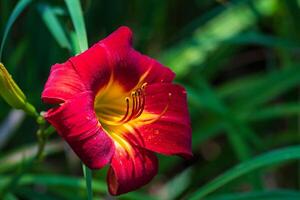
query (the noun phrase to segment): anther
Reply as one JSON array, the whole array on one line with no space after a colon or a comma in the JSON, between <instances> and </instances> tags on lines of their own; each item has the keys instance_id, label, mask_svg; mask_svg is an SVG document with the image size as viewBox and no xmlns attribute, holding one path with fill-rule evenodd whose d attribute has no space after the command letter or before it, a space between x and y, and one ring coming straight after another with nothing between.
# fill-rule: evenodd
<instances>
[{"instance_id":1,"label":"anther","mask_svg":"<svg viewBox=\"0 0 300 200\"><path fill-rule=\"evenodd\" d=\"M145 96L144 91L140 89L139 92L139 111L136 113L135 118L139 117L142 113L144 109L145 103Z\"/></svg>"},{"instance_id":2,"label":"anther","mask_svg":"<svg viewBox=\"0 0 300 200\"><path fill-rule=\"evenodd\" d=\"M145 84L142 84L141 89L144 90L147 85L147 83L143 83Z\"/></svg>"},{"instance_id":3,"label":"anther","mask_svg":"<svg viewBox=\"0 0 300 200\"><path fill-rule=\"evenodd\" d=\"M141 87L131 93L130 97L126 97L125 99L126 103L126 111L123 117L120 119L116 121L110 120L112 121L105 120L104 118L106 124L116 126L121 125L139 117L143 112L145 104L145 95L144 91L147 84L148 83L144 83Z\"/></svg>"}]
</instances>

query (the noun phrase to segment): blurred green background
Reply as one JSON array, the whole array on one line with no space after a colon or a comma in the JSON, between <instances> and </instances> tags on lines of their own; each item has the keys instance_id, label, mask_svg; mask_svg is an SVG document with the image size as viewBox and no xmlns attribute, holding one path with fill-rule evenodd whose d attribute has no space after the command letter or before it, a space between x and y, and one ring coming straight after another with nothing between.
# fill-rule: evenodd
<instances>
[{"instance_id":1,"label":"blurred green background","mask_svg":"<svg viewBox=\"0 0 300 200\"><path fill-rule=\"evenodd\" d=\"M105 37L121 25L126 25L132 28L134 35L134 47L144 54L150 55L175 71L177 75L176 81L185 86L188 92L188 98L193 130L193 149L194 157L190 160L173 157L159 156L160 162L159 174L146 186L139 190L116 198L117 199L201 199L201 192L210 191L203 199L216 200L263 200L300 199L300 161L300 150L296 147L300 140L300 0L143 0L81 0L90 45ZM28 2L10 31L4 48L2 61L33 104L41 111L48 109L40 100L41 92L48 76L51 65L64 61L73 54L71 48L74 44L74 33L72 23L64 1L54 0L37 0ZM85 183L82 175L80 162L55 133L49 139L46 150L47 155L43 162L36 165L27 171L18 182L8 187L6 199L86 199ZM34 156L37 142L35 133L38 127L33 119L16 110L12 110L2 99L0 105L0 189L18 175L25 159ZM106 169L94 172L94 198L115 199L106 192ZM9 18L18 1L12 0L0 0L0 33L1 38ZM220 179L219 183L213 180L228 170L231 170ZM239 175L242 171L249 168L250 170ZM241 163L240 167L232 168Z\"/></svg>"}]
</instances>

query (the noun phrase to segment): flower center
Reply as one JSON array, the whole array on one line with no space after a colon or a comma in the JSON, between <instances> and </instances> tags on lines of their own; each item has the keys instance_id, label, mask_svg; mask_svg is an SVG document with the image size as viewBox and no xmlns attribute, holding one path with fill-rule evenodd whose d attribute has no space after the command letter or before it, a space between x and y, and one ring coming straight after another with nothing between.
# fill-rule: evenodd
<instances>
[{"instance_id":1,"label":"flower center","mask_svg":"<svg viewBox=\"0 0 300 200\"><path fill-rule=\"evenodd\" d=\"M167 111L169 107L170 101L172 94L168 93L169 100L161 112L157 113L153 113L145 111L146 99L145 89L148 85L145 83L141 84L132 91L126 92L123 89L119 84L115 83L111 83L105 88L98 92L96 96L94 106L97 117L100 123L103 128L109 135L113 137L115 141L122 146L127 148L127 143L122 136L125 133L135 133L138 126L149 124L153 123L160 119Z\"/></svg>"},{"instance_id":2,"label":"flower center","mask_svg":"<svg viewBox=\"0 0 300 200\"><path fill-rule=\"evenodd\" d=\"M139 88L131 92L130 97L126 96L124 100L125 104L124 109L125 107L125 112L123 111L124 115L120 115L121 111L118 112L116 109L115 112L112 108L106 107L106 112L105 111L105 107L102 108L104 108L102 114L100 110L100 112L98 115L99 121L106 125L113 126L119 126L137 118L142 114L144 109L145 103L145 95L144 91L146 84L146 83ZM108 113L112 114L109 116L104 113ZM117 109L118 105L116 105Z\"/></svg>"}]
</instances>

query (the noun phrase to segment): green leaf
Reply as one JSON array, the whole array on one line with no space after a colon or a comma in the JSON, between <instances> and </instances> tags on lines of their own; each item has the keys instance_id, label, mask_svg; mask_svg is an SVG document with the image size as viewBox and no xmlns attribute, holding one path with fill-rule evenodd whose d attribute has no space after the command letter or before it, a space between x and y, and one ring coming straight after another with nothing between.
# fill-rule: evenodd
<instances>
[{"instance_id":1,"label":"green leaf","mask_svg":"<svg viewBox=\"0 0 300 200\"><path fill-rule=\"evenodd\" d=\"M69 41L65 33L63 28L58 19L55 13L55 10L49 6L44 4L42 4L39 6L39 10L42 16L42 18L47 27L51 33L58 43L62 48L66 48L69 50L71 50L71 46Z\"/></svg>"},{"instance_id":2,"label":"green leaf","mask_svg":"<svg viewBox=\"0 0 300 200\"><path fill-rule=\"evenodd\" d=\"M37 149L37 145L35 144L31 144L14 150L14 152L12 152L6 155L1 155L0 158L0 163L2 163L0 166L0 171L1 173L12 169L25 160L29 160L33 158L36 154ZM45 151L45 155L50 155L63 151L63 144L61 140L53 140L55 141L50 141L46 144Z\"/></svg>"},{"instance_id":3,"label":"green leaf","mask_svg":"<svg viewBox=\"0 0 300 200\"><path fill-rule=\"evenodd\" d=\"M32 1L33 0L20 0L17 4L12 12L12 13L9 18L4 31L3 37L1 42L0 51L0 61L2 61L2 56L4 45L6 41L8 34L13 24L16 20L17 18L20 14Z\"/></svg>"},{"instance_id":4,"label":"green leaf","mask_svg":"<svg viewBox=\"0 0 300 200\"><path fill-rule=\"evenodd\" d=\"M81 189L86 189L85 179L73 177L55 175L51 174L47 175L27 175L25 174L20 180L19 185L21 186L25 186L35 184L39 184L47 186L58 186L75 187ZM95 184L93 184L93 189L98 192L106 192L106 183L98 181L95 181ZM10 177L8 176L0 176L0 187L1 187L6 184Z\"/></svg>"},{"instance_id":5,"label":"green leaf","mask_svg":"<svg viewBox=\"0 0 300 200\"><path fill-rule=\"evenodd\" d=\"M77 34L77 41L79 45L80 48L80 52L82 52L88 49L88 43L85 25L81 6L79 0L65 0L67 6L71 16L72 22L75 28L76 36ZM91 171L88 167L83 164L82 166L83 170L83 173L86 181L87 191L87 196L88 200L92 200L93 199L92 180L92 173ZM77 50L77 49L75 45L73 50L76 53L80 53L75 51Z\"/></svg>"},{"instance_id":6,"label":"green leaf","mask_svg":"<svg viewBox=\"0 0 300 200\"><path fill-rule=\"evenodd\" d=\"M282 104L279 104L262 108L254 110L251 110L243 112L237 112L236 115L241 119L247 121L257 121L268 120L281 117L290 116L295 116L299 115L300 111L300 103L286 103Z\"/></svg>"},{"instance_id":7,"label":"green leaf","mask_svg":"<svg viewBox=\"0 0 300 200\"><path fill-rule=\"evenodd\" d=\"M237 111L249 109L249 110L259 106L268 101L273 99L284 92L296 87L300 84L300 80L299 65L290 65L292 66L287 66L283 69L274 71L265 75L246 77L242 79L231 81L227 83L218 89L218 96L223 99L228 98L233 105L239 105L235 107Z\"/></svg>"},{"instance_id":8,"label":"green leaf","mask_svg":"<svg viewBox=\"0 0 300 200\"><path fill-rule=\"evenodd\" d=\"M93 196L92 187L92 172L86 165L82 164L84 176L86 181L87 191L88 189L87 196L88 194L87 198L88 200L92 200Z\"/></svg>"},{"instance_id":9,"label":"green leaf","mask_svg":"<svg viewBox=\"0 0 300 200\"><path fill-rule=\"evenodd\" d=\"M258 191L252 192L238 193L226 194L218 195L208 198L205 199L207 200L283 200L281 199L290 200L296 200L300 199L300 194L298 191L286 190L275 190L273 191Z\"/></svg>"},{"instance_id":10,"label":"green leaf","mask_svg":"<svg viewBox=\"0 0 300 200\"><path fill-rule=\"evenodd\" d=\"M193 149L195 149L199 148L199 144L200 144L208 140L217 136L222 133L222 132L225 128L225 124L226 125L223 121L214 121L212 122L204 123L203 126L198 126L193 129L193 136L192 143Z\"/></svg>"},{"instance_id":11,"label":"green leaf","mask_svg":"<svg viewBox=\"0 0 300 200\"><path fill-rule=\"evenodd\" d=\"M292 50L293 49L295 50L299 48L299 44L295 43L295 41L291 41L284 38L276 37L269 35L263 34L265 33L256 32L250 31L252 32L242 33L226 41L225 42L225 43L242 45L249 44L253 45L254 44L270 47L279 47L288 49Z\"/></svg>"},{"instance_id":12,"label":"green leaf","mask_svg":"<svg viewBox=\"0 0 300 200\"><path fill-rule=\"evenodd\" d=\"M31 189L27 188L19 188L14 192L23 198L30 200L53 200L58 199L57 196L53 196L52 194L47 194L50 192L45 193L40 191L35 191ZM77 200L79 199L74 199L73 197L73 200ZM58 198L61 200L64 200L60 198Z\"/></svg>"},{"instance_id":13,"label":"green leaf","mask_svg":"<svg viewBox=\"0 0 300 200\"><path fill-rule=\"evenodd\" d=\"M163 61L167 66L171 66L179 78L185 75L192 70L192 67L200 65L204 63L209 55L215 50L222 45L224 41L228 40L246 30L255 24L258 19L256 11L262 16L267 16L271 14L275 11L274 6L276 4L276 0L271 0L267 1L261 0L257 0L253 2L254 8L249 5L250 4L242 3L230 6L225 10L210 20L205 25L201 26L194 32L193 36L168 50L163 56Z\"/></svg>"},{"instance_id":14,"label":"green leaf","mask_svg":"<svg viewBox=\"0 0 300 200\"><path fill-rule=\"evenodd\" d=\"M246 142L247 140L240 138L243 136L248 139L250 139L249 141L258 146L262 146L260 140L252 130L248 126L237 119L235 117L231 112L222 99L218 98L214 91L206 81L198 78L197 83L199 89L197 91L192 88L187 88L189 96L189 101L192 101L194 106L200 109L205 107L206 109L210 110L220 116L223 121L225 126L223 126L227 131L230 142L232 142L232 145L240 159L243 160L247 159L251 153L251 150ZM239 147L244 147L240 149Z\"/></svg>"},{"instance_id":15,"label":"green leaf","mask_svg":"<svg viewBox=\"0 0 300 200\"><path fill-rule=\"evenodd\" d=\"M9 193L4 196L4 200L18 200L18 199L14 194L10 193Z\"/></svg>"},{"instance_id":16,"label":"green leaf","mask_svg":"<svg viewBox=\"0 0 300 200\"><path fill-rule=\"evenodd\" d=\"M65 0L67 6L77 35L77 40L80 47L81 52L86 51L84 50L88 49L88 43L86 29L81 6L79 0Z\"/></svg>"},{"instance_id":17,"label":"green leaf","mask_svg":"<svg viewBox=\"0 0 300 200\"><path fill-rule=\"evenodd\" d=\"M244 161L250 158L253 153L253 151L248 142L249 141L256 145L257 147L261 148L262 144L260 138L256 135L254 131L244 123L236 118L231 112L231 111L221 99L217 97L214 91L211 87L204 79L198 78L196 83L198 87L201 92L201 95L197 94L198 93L191 88L188 88L189 95L193 97L194 99L198 99L196 102L205 106L215 112L221 117L224 122L224 128L226 131L226 135L230 144L232 147L236 155L240 161ZM260 188L261 186L259 176L257 175L247 177L255 188ZM201 105L198 106L201 107Z\"/></svg>"},{"instance_id":18,"label":"green leaf","mask_svg":"<svg viewBox=\"0 0 300 200\"><path fill-rule=\"evenodd\" d=\"M300 146L291 146L289 147L272 151L256 157L250 160L244 162L232 168L215 179L194 192L190 197L191 200L196 200L204 198L204 197L235 179L247 174L262 167L283 163L287 161L293 160L300 159Z\"/></svg>"},{"instance_id":19,"label":"green leaf","mask_svg":"<svg viewBox=\"0 0 300 200\"><path fill-rule=\"evenodd\" d=\"M49 174L24 174L21 178L18 184L23 187L27 186L36 185L41 185L49 187L70 187L74 189L86 190L86 183L84 179L76 177L65 176L61 175ZM155 199L148 196L148 195L136 192L132 192L124 195L123 194L121 199L140 200L152 200ZM105 182L97 180L93 180L93 186L92 188L95 193L102 193L106 194L107 192L107 187ZM0 188L7 184L7 183L10 179L10 176L8 176L0 175Z\"/></svg>"},{"instance_id":20,"label":"green leaf","mask_svg":"<svg viewBox=\"0 0 300 200\"><path fill-rule=\"evenodd\" d=\"M80 52L80 48L77 38L77 34L73 31L72 30L69 34L70 36L72 47L72 53L74 54L78 54L76 53Z\"/></svg>"}]
</instances>

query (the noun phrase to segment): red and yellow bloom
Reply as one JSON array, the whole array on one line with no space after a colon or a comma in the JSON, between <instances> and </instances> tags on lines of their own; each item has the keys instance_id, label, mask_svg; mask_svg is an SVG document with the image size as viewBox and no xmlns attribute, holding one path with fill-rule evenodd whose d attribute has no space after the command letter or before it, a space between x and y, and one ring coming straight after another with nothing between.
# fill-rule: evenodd
<instances>
[{"instance_id":1,"label":"red and yellow bloom","mask_svg":"<svg viewBox=\"0 0 300 200\"><path fill-rule=\"evenodd\" d=\"M185 90L180 86L172 83L175 75L172 71L153 59L139 53L132 48L132 34L129 28L121 27L106 38L97 43L89 49L81 54L71 58L63 64L56 64L51 68L51 72L42 94L43 102L59 105L47 111L45 117L57 130L60 136L65 139L80 158L89 168L98 169L109 163L110 167L107 177L110 194L116 195L136 189L149 182L157 172L158 162L154 152L169 155L179 155L185 157L191 156L191 130Z\"/></svg>"}]
</instances>

